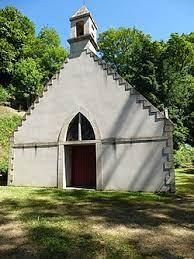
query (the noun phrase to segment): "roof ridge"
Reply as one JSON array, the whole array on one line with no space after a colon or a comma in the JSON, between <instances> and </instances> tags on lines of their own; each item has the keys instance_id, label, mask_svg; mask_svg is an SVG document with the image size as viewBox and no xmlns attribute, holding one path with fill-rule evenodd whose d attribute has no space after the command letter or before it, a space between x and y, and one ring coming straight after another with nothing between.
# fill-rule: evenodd
<instances>
[{"instance_id":1,"label":"roof ridge","mask_svg":"<svg viewBox=\"0 0 194 259\"><path fill-rule=\"evenodd\" d=\"M73 18L81 16L85 14L90 14L90 12L87 7L88 6L84 5L78 10L77 10L71 18Z\"/></svg>"}]
</instances>

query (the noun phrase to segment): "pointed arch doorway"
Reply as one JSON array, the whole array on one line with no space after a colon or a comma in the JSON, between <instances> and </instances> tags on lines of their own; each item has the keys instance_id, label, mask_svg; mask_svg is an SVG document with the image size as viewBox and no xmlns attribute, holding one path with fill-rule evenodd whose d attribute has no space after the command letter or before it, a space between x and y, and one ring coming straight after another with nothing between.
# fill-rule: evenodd
<instances>
[{"instance_id":1,"label":"pointed arch doorway","mask_svg":"<svg viewBox=\"0 0 194 259\"><path fill-rule=\"evenodd\" d=\"M66 140L66 144L68 144L65 149L66 178L66 183L67 187L92 188L96 188L96 154L95 135L92 126L86 117L82 113L78 113L73 119L70 123L67 132Z\"/></svg>"}]
</instances>

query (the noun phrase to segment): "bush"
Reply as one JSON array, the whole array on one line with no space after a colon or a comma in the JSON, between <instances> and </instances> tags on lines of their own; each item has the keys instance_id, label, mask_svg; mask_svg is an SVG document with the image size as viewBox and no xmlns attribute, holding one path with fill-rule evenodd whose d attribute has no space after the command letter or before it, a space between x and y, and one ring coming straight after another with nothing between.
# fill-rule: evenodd
<instances>
[{"instance_id":1,"label":"bush","mask_svg":"<svg viewBox=\"0 0 194 259\"><path fill-rule=\"evenodd\" d=\"M9 95L8 91L6 91L0 84L0 104L6 102L10 97L10 93Z\"/></svg>"},{"instance_id":2,"label":"bush","mask_svg":"<svg viewBox=\"0 0 194 259\"><path fill-rule=\"evenodd\" d=\"M179 150L176 151L174 157L175 163L175 167L178 168L188 168L193 167L194 163L194 148L187 144L184 144L180 146Z\"/></svg>"},{"instance_id":3,"label":"bush","mask_svg":"<svg viewBox=\"0 0 194 259\"><path fill-rule=\"evenodd\" d=\"M0 118L0 173L5 174L7 174L8 170L9 158L10 138L11 135L17 126L20 122L21 121L21 117L17 115L8 115L10 116Z\"/></svg>"},{"instance_id":4,"label":"bush","mask_svg":"<svg viewBox=\"0 0 194 259\"><path fill-rule=\"evenodd\" d=\"M7 159L3 159L2 163L1 161L0 164L0 174L5 175L9 174L8 173L8 160Z\"/></svg>"}]
</instances>

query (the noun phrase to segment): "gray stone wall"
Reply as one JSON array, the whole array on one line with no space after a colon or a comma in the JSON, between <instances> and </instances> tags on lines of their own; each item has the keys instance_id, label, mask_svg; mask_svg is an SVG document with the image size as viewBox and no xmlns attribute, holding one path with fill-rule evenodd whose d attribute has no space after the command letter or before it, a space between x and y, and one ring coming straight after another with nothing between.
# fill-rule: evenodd
<instances>
[{"instance_id":1,"label":"gray stone wall","mask_svg":"<svg viewBox=\"0 0 194 259\"><path fill-rule=\"evenodd\" d=\"M57 187L57 147L45 147L41 148L14 148L13 154L14 160L14 186L24 186L47 187Z\"/></svg>"},{"instance_id":2,"label":"gray stone wall","mask_svg":"<svg viewBox=\"0 0 194 259\"><path fill-rule=\"evenodd\" d=\"M120 85L118 81L113 79L113 77L108 75L106 71L101 69L102 68L83 52L80 58L72 59L67 63L57 79L53 81L53 84L41 100L27 120L23 122L23 126L15 134L15 143L51 142L56 142L63 124L68 115L75 110L79 111L80 106L91 113L95 119L100 130L102 139L111 138L149 137L158 136L163 136L164 121L156 121L155 114L150 114L148 110L143 108L142 103L137 103L136 95L132 95L130 91L125 91L124 86Z\"/></svg>"},{"instance_id":3,"label":"gray stone wall","mask_svg":"<svg viewBox=\"0 0 194 259\"><path fill-rule=\"evenodd\" d=\"M162 151L165 146L165 141L154 141L152 142L137 143L125 144L115 144L117 145L105 144L103 146L103 189L112 190L116 189L117 190L143 191L147 191L151 192L156 191L160 191L164 184L165 178L165 173L163 173L163 167L167 158L161 156Z\"/></svg>"},{"instance_id":4,"label":"gray stone wall","mask_svg":"<svg viewBox=\"0 0 194 259\"><path fill-rule=\"evenodd\" d=\"M69 123L78 112L82 112L92 124L96 135L97 165L97 189L129 190L134 191L174 191L174 174L172 154L172 124L139 93L122 79L110 68L95 56L85 51L79 56L71 59L65 63L60 72L56 74L46 87L42 98L39 98L29 110L21 126L14 135L13 149L9 177L9 182L14 185L47 186L65 188L69 183L70 179L69 170L70 158L68 149L64 152L65 137ZM49 149L49 145L55 145Z\"/></svg>"}]
</instances>

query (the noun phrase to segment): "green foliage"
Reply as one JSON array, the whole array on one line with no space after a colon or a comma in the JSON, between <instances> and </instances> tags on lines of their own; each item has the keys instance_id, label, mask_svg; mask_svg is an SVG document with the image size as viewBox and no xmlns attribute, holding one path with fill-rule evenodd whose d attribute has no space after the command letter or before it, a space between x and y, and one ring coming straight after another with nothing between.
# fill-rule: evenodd
<instances>
[{"instance_id":1,"label":"green foliage","mask_svg":"<svg viewBox=\"0 0 194 259\"><path fill-rule=\"evenodd\" d=\"M0 84L0 104L6 102L10 97L10 95L7 90L5 90Z\"/></svg>"},{"instance_id":2,"label":"green foliage","mask_svg":"<svg viewBox=\"0 0 194 259\"><path fill-rule=\"evenodd\" d=\"M0 83L4 88L9 90L12 94L12 100L14 100L25 108L31 104L31 102L36 95L40 93L44 85L60 67L65 58L67 57L68 53L60 44L60 40L59 36L55 30L51 28L43 28L37 37L35 34L35 26L31 21L14 7L7 7L0 10Z\"/></svg>"},{"instance_id":3,"label":"green foliage","mask_svg":"<svg viewBox=\"0 0 194 259\"><path fill-rule=\"evenodd\" d=\"M8 43L14 46L15 50L19 53L19 49L22 49L24 44L29 41L32 35L34 35L35 31L35 27L33 23L30 20L14 7L5 7L4 9L0 9L0 38L2 38L6 39Z\"/></svg>"},{"instance_id":4,"label":"green foliage","mask_svg":"<svg viewBox=\"0 0 194 259\"><path fill-rule=\"evenodd\" d=\"M16 8L12 7L7 7L3 9L0 9L0 84L6 87L8 86L12 78L12 73L14 68L14 64L22 57L22 49L25 44L30 43L31 39L35 34L35 28L33 23L25 16L20 13Z\"/></svg>"},{"instance_id":5,"label":"green foliage","mask_svg":"<svg viewBox=\"0 0 194 259\"><path fill-rule=\"evenodd\" d=\"M41 83L42 77L43 77L40 69L37 63L32 58L28 58L26 59L22 59L20 60L16 63L14 72L13 77L13 84L15 88L14 94L18 100L23 100L27 99L27 101L30 97L30 103L32 97L37 95L41 92L42 88L42 84Z\"/></svg>"},{"instance_id":6,"label":"green foliage","mask_svg":"<svg viewBox=\"0 0 194 259\"><path fill-rule=\"evenodd\" d=\"M24 57L30 57L34 59L37 63L41 69L43 76L43 83L45 83L48 79L52 77L52 76L60 67L65 58L68 56L68 52L62 47L60 45L60 40L59 36L55 30L51 28L44 27L40 32L37 38L34 38L34 39L33 43L24 47Z\"/></svg>"},{"instance_id":7,"label":"green foliage","mask_svg":"<svg viewBox=\"0 0 194 259\"><path fill-rule=\"evenodd\" d=\"M13 69L13 65L16 57L16 53L14 47L5 40L6 39L0 38L0 73L3 74L7 74L11 73Z\"/></svg>"},{"instance_id":8,"label":"green foliage","mask_svg":"<svg viewBox=\"0 0 194 259\"><path fill-rule=\"evenodd\" d=\"M179 150L175 151L174 160L175 160L175 164L176 168L190 168L194 166L194 148L189 145L185 144L180 146Z\"/></svg>"},{"instance_id":9,"label":"green foliage","mask_svg":"<svg viewBox=\"0 0 194 259\"><path fill-rule=\"evenodd\" d=\"M53 47L56 46L54 47L59 47L60 45L60 38L55 29L46 27L45 27L43 28L42 28L38 36L38 37L40 40L42 44L43 45L47 47L49 46Z\"/></svg>"},{"instance_id":10,"label":"green foliage","mask_svg":"<svg viewBox=\"0 0 194 259\"><path fill-rule=\"evenodd\" d=\"M167 42L159 41L152 41L151 37L136 29L124 28L117 29L111 29L101 34L100 33L99 42L100 52L103 59L117 69L118 73L126 79L130 84L135 86L138 90L156 106L160 109L168 108L170 117L175 124L174 138L175 140L175 148L177 149L181 143L187 142L193 145L193 138L192 136L194 131L193 122L194 86L194 33L187 35L172 34L170 38Z\"/></svg>"},{"instance_id":11,"label":"green foliage","mask_svg":"<svg viewBox=\"0 0 194 259\"><path fill-rule=\"evenodd\" d=\"M7 173L8 171L8 165L9 153L10 141L10 137L13 132L17 126L21 121L21 117L17 115L11 115L9 116L0 118L0 173Z\"/></svg>"}]
</instances>

